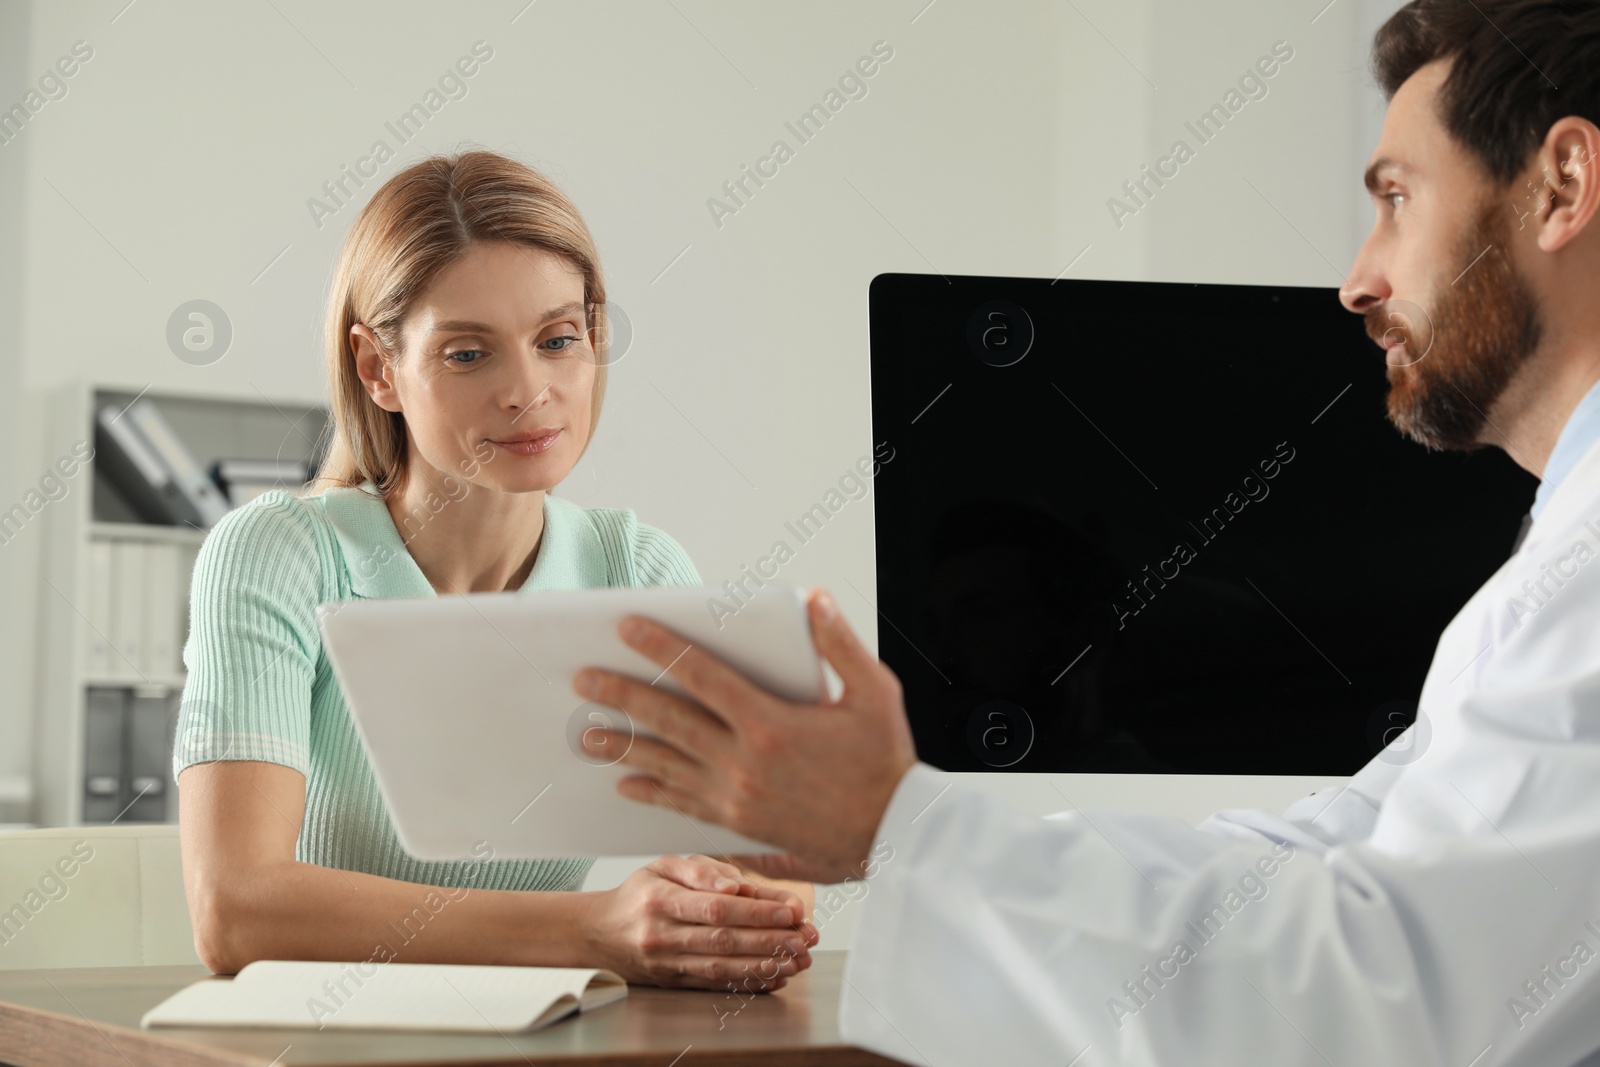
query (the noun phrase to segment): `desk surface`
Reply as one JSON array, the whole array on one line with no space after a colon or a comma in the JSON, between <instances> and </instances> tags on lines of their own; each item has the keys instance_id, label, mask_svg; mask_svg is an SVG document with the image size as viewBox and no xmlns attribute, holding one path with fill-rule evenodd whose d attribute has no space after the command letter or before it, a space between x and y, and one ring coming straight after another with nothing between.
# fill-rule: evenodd
<instances>
[{"instance_id":1,"label":"desk surface","mask_svg":"<svg viewBox=\"0 0 1600 1067\"><path fill-rule=\"evenodd\" d=\"M260 1029L138 1028L141 1015L173 992L210 974L198 965L0 971L0 1063L26 1067L306 1067L313 1065L551 1065L686 1067L699 1064L756 1064L790 1067L819 1064L881 1067L897 1063L842 1043L837 1016L846 953L840 950L813 953L813 965L776 994L750 997L634 986L625 1001L524 1036Z\"/></svg>"}]
</instances>

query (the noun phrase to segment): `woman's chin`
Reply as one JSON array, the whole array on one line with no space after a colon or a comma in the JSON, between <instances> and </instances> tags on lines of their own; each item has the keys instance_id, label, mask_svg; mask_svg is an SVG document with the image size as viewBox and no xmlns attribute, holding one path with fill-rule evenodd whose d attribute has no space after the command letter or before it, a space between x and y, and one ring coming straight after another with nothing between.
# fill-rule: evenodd
<instances>
[{"instance_id":1,"label":"woman's chin","mask_svg":"<svg viewBox=\"0 0 1600 1067\"><path fill-rule=\"evenodd\" d=\"M478 486L498 492L517 494L523 494L544 491L556 487L564 478L567 471L535 470L530 463L529 469L518 471L500 471L498 477L491 479L480 477L477 481Z\"/></svg>"}]
</instances>

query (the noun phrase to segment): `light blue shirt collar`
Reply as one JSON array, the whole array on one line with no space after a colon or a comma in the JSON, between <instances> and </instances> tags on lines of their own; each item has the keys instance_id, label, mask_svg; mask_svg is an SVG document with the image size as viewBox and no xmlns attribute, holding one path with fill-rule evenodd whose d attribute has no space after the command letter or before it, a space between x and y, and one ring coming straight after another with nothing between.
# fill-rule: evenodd
<instances>
[{"instance_id":1,"label":"light blue shirt collar","mask_svg":"<svg viewBox=\"0 0 1600 1067\"><path fill-rule=\"evenodd\" d=\"M1581 399L1562 428L1548 460L1530 510L1531 515L1536 519L1565 478L1600 437L1600 382L1597 382Z\"/></svg>"}]
</instances>

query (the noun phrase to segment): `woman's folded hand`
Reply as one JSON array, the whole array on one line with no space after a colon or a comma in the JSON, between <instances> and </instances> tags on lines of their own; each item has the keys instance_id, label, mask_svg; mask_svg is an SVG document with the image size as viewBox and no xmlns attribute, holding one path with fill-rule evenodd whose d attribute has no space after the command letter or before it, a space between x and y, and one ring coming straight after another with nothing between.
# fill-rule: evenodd
<instances>
[{"instance_id":1,"label":"woman's folded hand","mask_svg":"<svg viewBox=\"0 0 1600 1067\"><path fill-rule=\"evenodd\" d=\"M597 893L585 914L583 936L592 947L594 958L629 982L724 991L762 992L778 989L792 976L810 965L809 947L817 942L817 931L805 918L807 910L802 900L790 890L754 882L731 864L699 855L690 857L665 856L634 872L617 888Z\"/></svg>"}]
</instances>

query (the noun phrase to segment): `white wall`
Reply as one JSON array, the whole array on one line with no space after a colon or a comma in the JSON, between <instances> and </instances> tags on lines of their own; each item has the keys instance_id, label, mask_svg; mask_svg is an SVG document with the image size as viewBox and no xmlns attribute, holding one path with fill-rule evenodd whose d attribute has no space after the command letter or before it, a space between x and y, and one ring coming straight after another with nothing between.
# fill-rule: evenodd
<instances>
[{"instance_id":1,"label":"white wall","mask_svg":"<svg viewBox=\"0 0 1600 1067\"><path fill-rule=\"evenodd\" d=\"M34 464L29 447L37 438L19 424L23 338L24 293L21 282L26 268L26 251L23 240L24 200L28 145L17 141L0 147L0 455L9 461L0 463L0 509L9 507ZM38 557L36 545L15 543L0 546L0 680L0 773L0 799L15 798L27 770L31 742L32 647L31 638L35 584L31 577ZM0 93L7 106L20 79L12 74L31 67L29 28L32 4L0 4ZM14 801L9 811L0 810L0 823L23 816Z\"/></svg>"},{"instance_id":2,"label":"white wall","mask_svg":"<svg viewBox=\"0 0 1600 1067\"><path fill-rule=\"evenodd\" d=\"M115 0L94 5L0 4L0 105L7 106L81 38L95 54L0 155L0 442L0 502L16 501L43 469L41 403L56 386L79 377L134 388L319 400L323 287L355 203L316 227L305 202L381 137L396 144L385 128L480 38L495 54L360 196L419 156L474 144L515 154L550 173L573 195L599 239L613 295L633 317L638 339L614 374L599 438L564 490L584 504L631 507L684 542L709 582L731 577L870 446L866 287L883 271L1071 276L1337 285L1370 219L1359 181L1382 101L1362 85L1369 30L1395 3L1142 0L934 0L749 5L725 0L347 5L285 0L270 6ZM38 526L0 550L0 774L27 771L36 660ZM1310 780L1076 776L1054 779L1079 807L1128 806L1196 819L1219 806L1281 806L1319 784ZM1116 226L1105 205L1280 38L1296 58L1137 215ZM857 59L881 38L895 54L848 105L734 216L715 225L705 201L755 159ZM832 587L855 626L873 638L875 615L845 581L869 590L875 572L870 514L844 513L784 571L788 581ZM163 324L175 305L200 296L222 305L235 325L233 350L207 368L183 364L166 349ZM1030 811L1062 806L1047 779L990 775L973 781ZM854 920L848 911L825 927L825 945L843 946ZM593 885L619 879L625 864L599 865Z\"/></svg>"}]
</instances>

